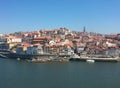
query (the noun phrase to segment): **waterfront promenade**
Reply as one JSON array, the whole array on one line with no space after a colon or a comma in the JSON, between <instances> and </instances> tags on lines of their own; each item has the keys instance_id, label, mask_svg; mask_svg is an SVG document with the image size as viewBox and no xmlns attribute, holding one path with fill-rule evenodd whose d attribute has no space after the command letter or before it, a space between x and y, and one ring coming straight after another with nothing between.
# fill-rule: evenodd
<instances>
[{"instance_id":1,"label":"waterfront promenade","mask_svg":"<svg viewBox=\"0 0 120 88\"><path fill-rule=\"evenodd\" d=\"M76 61L87 62L87 60L91 61L89 60L94 60L94 62L120 62L120 58L118 57L107 57L100 55L99 56L93 55L91 58L90 55L85 56L71 55L62 55L48 54L40 54L42 55L38 54L21 54L6 52L1 52L0 55L0 57L12 59L19 59L20 61L20 59L24 60L28 60L32 62L47 62L51 61L49 62L54 61L64 61L62 62L71 61Z\"/></svg>"}]
</instances>

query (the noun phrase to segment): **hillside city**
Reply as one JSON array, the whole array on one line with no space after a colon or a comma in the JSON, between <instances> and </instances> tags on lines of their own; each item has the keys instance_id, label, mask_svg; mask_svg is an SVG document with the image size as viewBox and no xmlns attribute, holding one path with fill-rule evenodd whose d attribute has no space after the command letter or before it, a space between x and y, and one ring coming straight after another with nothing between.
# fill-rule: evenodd
<instances>
[{"instance_id":1,"label":"hillside city","mask_svg":"<svg viewBox=\"0 0 120 88\"><path fill-rule=\"evenodd\" d=\"M12 52L22 54L47 54L64 55L71 55L75 54L79 56L82 55L108 55L113 57L118 56L120 55L120 34L103 34L91 32L87 32L85 28L86 27L84 27L82 32L74 31L70 31L69 29L65 28L61 28L50 30L42 30L30 32L18 32L7 34L1 34L0 37L0 49L3 50L9 50Z\"/></svg>"}]
</instances>

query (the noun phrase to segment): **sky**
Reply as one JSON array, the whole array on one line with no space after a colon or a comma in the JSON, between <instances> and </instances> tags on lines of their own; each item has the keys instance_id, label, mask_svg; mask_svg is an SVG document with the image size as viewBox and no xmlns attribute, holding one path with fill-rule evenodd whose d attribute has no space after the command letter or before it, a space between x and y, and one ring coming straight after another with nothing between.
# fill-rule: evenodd
<instances>
[{"instance_id":1,"label":"sky","mask_svg":"<svg viewBox=\"0 0 120 88\"><path fill-rule=\"evenodd\" d=\"M112 33L120 33L120 0L0 0L0 33L6 34L7 33L17 32L22 31L34 31L42 29L48 29L46 30L54 29L62 27L65 27L71 30L78 31L83 31L83 28L85 25L87 33L88 32L94 32L107 34L107 33L111 34Z\"/></svg>"}]
</instances>

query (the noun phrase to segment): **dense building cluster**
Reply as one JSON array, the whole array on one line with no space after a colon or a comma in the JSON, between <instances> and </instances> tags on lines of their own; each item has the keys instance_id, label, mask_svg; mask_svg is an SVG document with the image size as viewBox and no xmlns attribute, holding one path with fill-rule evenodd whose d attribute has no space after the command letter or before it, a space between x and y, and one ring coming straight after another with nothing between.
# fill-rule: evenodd
<instances>
[{"instance_id":1,"label":"dense building cluster","mask_svg":"<svg viewBox=\"0 0 120 88\"><path fill-rule=\"evenodd\" d=\"M84 27L83 32L71 31L69 29L65 28L58 28L60 29L48 30L42 30L31 32L17 32L9 34L1 35L0 36L0 49L6 49L11 51L15 53L28 54L58 54L60 55L65 54L70 55L74 54L81 55L92 55L90 54L98 55L102 55L119 56L120 54L120 34L102 34L90 32L86 32Z\"/></svg>"}]
</instances>

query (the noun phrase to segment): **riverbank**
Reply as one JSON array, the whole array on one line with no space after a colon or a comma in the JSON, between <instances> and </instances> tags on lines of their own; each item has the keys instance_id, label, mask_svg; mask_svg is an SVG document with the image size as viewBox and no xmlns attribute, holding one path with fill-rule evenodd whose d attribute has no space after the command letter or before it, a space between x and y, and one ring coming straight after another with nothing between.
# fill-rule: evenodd
<instances>
[{"instance_id":1,"label":"riverbank","mask_svg":"<svg viewBox=\"0 0 120 88\"><path fill-rule=\"evenodd\" d=\"M118 57L113 57L101 55L96 55L98 56L94 55L90 56L91 55L84 56L70 55L62 55L48 54L19 54L10 52L6 51L8 52L0 52L0 57L4 58L8 58L20 60L23 59L21 60L26 60L30 62L37 62L35 63L44 62L51 62L55 61L62 62L74 61L89 62L120 62L120 58Z\"/></svg>"}]
</instances>

